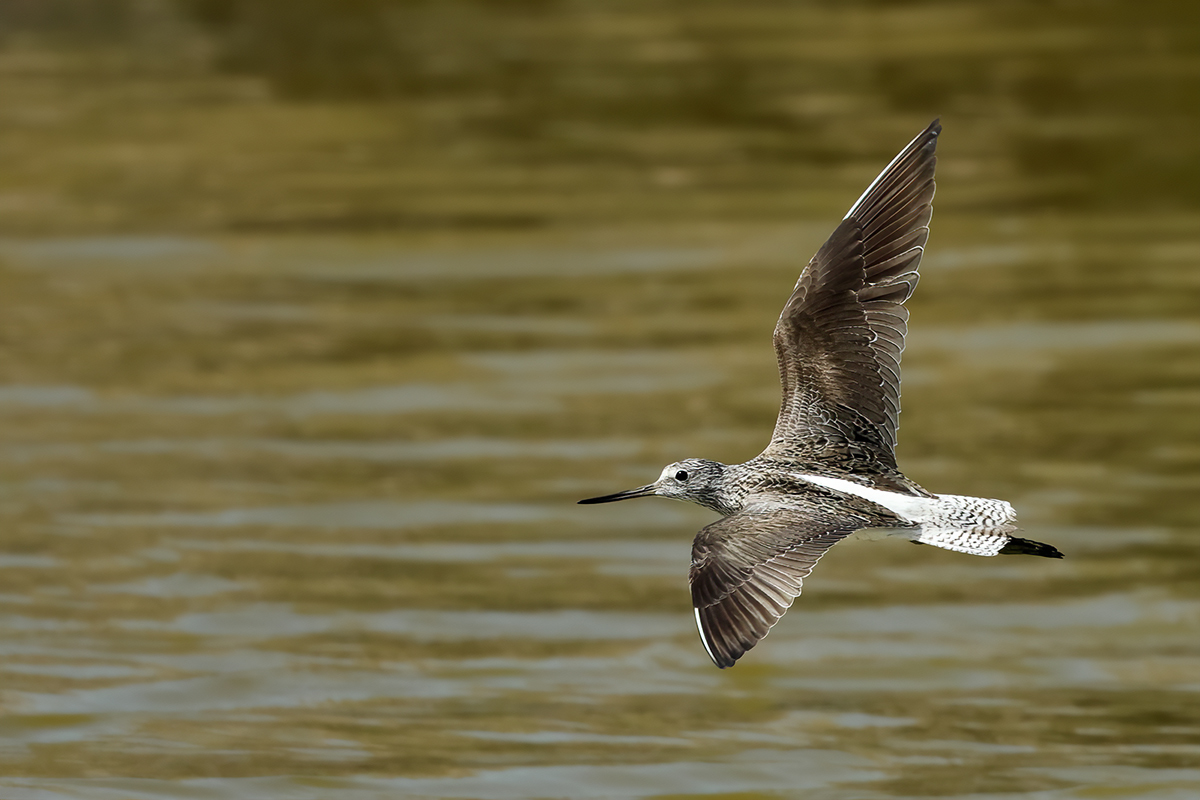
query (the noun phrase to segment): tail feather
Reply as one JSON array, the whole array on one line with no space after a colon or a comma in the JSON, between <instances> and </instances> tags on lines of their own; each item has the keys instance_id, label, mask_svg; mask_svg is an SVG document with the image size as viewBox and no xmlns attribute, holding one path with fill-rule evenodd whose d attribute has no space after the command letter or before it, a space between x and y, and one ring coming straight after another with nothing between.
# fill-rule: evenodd
<instances>
[{"instance_id":1,"label":"tail feather","mask_svg":"<svg viewBox=\"0 0 1200 800\"><path fill-rule=\"evenodd\" d=\"M993 556L1003 554L1020 554L1062 559L1063 554L1051 545L1013 536L1013 532L1017 530L1015 509L1003 500L953 495L936 495L932 501L911 518L921 526L909 535L914 542L979 556Z\"/></svg>"},{"instance_id":2,"label":"tail feather","mask_svg":"<svg viewBox=\"0 0 1200 800\"><path fill-rule=\"evenodd\" d=\"M928 506L921 522L946 527L972 527L998 529L1011 528L1016 524L1016 512L1007 501L984 498L945 494L937 495L933 503Z\"/></svg>"},{"instance_id":3,"label":"tail feather","mask_svg":"<svg viewBox=\"0 0 1200 800\"><path fill-rule=\"evenodd\" d=\"M932 545L944 549L974 555L988 557L998 555L1009 542L1011 538L1005 530L979 526L965 527L939 527L924 524L913 539L916 543Z\"/></svg>"},{"instance_id":4,"label":"tail feather","mask_svg":"<svg viewBox=\"0 0 1200 800\"><path fill-rule=\"evenodd\" d=\"M1027 539L1011 536L1012 527L994 528L980 526L955 528L923 526L913 535L912 541L919 544L927 544L957 552L988 557L1003 554L1021 554L1063 559L1063 554L1053 546Z\"/></svg>"},{"instance_id":5,"label":"tail feather","mask_svg":"<svg viewBox=\"0 0 1200 800\"><path fill-rule=\"evenodd\" d=\"M1065 557L1058 549L1051 545L1027 539L1016 537L1009 537L1009 540L999 552L999 554L1014 554L1031 555L1061 559Z\"/></svg>"}]
</instances>

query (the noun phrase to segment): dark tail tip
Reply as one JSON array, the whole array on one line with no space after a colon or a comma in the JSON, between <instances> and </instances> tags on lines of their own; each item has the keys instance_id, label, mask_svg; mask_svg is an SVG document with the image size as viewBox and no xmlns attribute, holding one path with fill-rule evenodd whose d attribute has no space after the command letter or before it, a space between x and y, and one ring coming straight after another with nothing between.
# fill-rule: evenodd
<instances>
[{"instance_id":1,"label":"dark tail tip","mask_svg":"<svg viewBox=\"0 0 1200 800\"><path fill-rule=\"evenodd\" d=\"M1017 537L1012 537L998 553L1003 554L1016 554L1042 556L1042 557L1062 559L1063 555L1058 549L1051 545Z\"/></svg>"}]
</instances>

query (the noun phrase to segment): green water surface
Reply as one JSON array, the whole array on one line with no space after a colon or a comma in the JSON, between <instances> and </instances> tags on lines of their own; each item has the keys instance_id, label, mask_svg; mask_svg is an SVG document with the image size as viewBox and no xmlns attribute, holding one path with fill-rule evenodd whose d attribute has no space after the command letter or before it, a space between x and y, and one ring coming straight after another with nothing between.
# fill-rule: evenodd
<instances>
[{"instance_id":1,"label":"green water surface","mask_svg":"<svg viewBox=\"0 0 1200 800\"><path fill-rule=\"evenodd\" d=\"M1188 4L1146 3L427 2L59 2L4 10L0 65L0 788L3 798L775 798L1196 798L1200 788L1200 20ZM801 267L888 158L938 114L943 121L935 215L905 357L900 466L932 491L1004 498L1016 505L1027 537L1055 544L1067 559L973 558L892 539L844 542L824 559L786 619L731 671L713 668L695 635L686 580L691 537L712 515L665 499L580 508L575 500L643 484L678 457L745 461L766 444L779 399L770 329Z\"/></svg>"}]
</instances>

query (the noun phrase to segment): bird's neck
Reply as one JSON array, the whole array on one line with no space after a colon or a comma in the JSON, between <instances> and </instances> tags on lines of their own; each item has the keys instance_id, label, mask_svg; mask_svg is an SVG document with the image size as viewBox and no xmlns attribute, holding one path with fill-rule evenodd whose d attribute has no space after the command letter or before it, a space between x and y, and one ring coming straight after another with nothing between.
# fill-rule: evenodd
<instances>
[{"instance_id":1,"label":"bird's neck","mask_svg":"<svg viewBox=\"0 0 1200 800\"><path fill-rule=\"evenodd\" d=\"M727 465L718 463L719 474L702 500L696 500L700 504L725 516L737 513L744 508L747 494L742 483L736 474L738 465Z\"/></svg>"}]
</instances>

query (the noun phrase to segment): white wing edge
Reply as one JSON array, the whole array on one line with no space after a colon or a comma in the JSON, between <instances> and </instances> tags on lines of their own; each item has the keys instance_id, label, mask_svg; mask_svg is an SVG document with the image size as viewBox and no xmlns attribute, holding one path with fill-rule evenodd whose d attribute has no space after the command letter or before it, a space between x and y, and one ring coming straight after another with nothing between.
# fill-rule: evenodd
<instances>
[{"instance_id":1,"label":"white wing edge","mask_svg":"<svg viewBox=\"0 0 1200 800\"><path fill-rule=\"evenodd\" d=\"M913 144L928 133L928 128L913 138L892 160L877 176L867 188L859 197L843 218L844 220L852 215L856 212L863 201L885 176L908 151Z\"/></svg>"}]
</instances>

